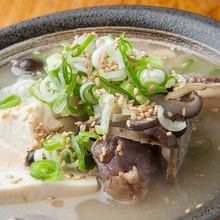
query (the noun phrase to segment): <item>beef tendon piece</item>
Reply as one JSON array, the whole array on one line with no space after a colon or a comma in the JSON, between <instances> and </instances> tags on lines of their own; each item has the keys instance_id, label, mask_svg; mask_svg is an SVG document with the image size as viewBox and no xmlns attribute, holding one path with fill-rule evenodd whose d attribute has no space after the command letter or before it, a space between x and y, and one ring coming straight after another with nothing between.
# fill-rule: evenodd
<instances>
[{"instance_id":1,"label":"beef tendon piece","mask_svg":"<svg viewBox=\"0 0 220 220\"><path fill-rule=\"evenodd\" d=\"M106 140L100 139L96 141L92 148L92 154L95 161L98 167L98 176L103 184L104 190L111 195L114 199L122 201L127 201L143 199L146 195L148 190L148 185L158 169L158 165L155 153L151 150L151 146L126 139L113 136L109 136Z\"/></svg>"}]
</instances>

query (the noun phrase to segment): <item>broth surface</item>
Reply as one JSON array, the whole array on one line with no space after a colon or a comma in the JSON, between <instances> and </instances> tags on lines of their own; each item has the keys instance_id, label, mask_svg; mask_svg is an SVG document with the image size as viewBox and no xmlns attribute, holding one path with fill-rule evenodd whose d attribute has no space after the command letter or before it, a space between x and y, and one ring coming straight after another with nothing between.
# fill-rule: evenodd
<instances>
[{"instance_id":1,"label":"broth surface","mask_svg":"<svg viewBox=\"0 0 220 220\"><path fill-rule=\"evenodd\" d=\"M120 204L109 200L100 189L97 193L84 196L53 200L49 199L44 201L0 206L0 219L8 219L17 217L18 219L36 220L40 219L45 220L59 220L63 219L68 220L72 219L77 220L97 220L106 219L135 220L137 219L142 220L146 219L157 220L170 220L175 219L201 206L207 201L213 198L220 190L220 177L219 173L220 159L220 138L219 133L220 125L218 120L220 119L220 104L215 100L208 100L199 116L193 119L196 129L192 133L190 148L179 173L176 185L170 185L159 179L151 186L147 198L141 204ZM172 69L174 66L173 59L176 60L176 56L181 57L187 56L194 59L201 64L200 69L194 67L191 71L195 74L199 73L203 74L210 73L212 74L218 67L214 64L185 52L164 46L149 43L143 48L139 42L139 47L151 55L167 56L167 68ZM8 77L1 77L1 88L13 82L15 78L10 72L9 65L1 69L0 74ZM191 150L194 145L206 150L199 152L195 152ZM176 65L184 65L185 59L180 59ZM51 52L43 52L43 54L47 54Z\"/></svg>"}]
</instances>

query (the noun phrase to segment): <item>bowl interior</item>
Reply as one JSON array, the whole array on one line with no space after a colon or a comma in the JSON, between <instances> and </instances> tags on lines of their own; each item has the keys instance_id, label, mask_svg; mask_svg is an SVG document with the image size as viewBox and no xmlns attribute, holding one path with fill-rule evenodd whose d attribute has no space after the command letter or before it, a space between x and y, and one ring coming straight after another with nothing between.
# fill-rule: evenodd
<instances>
[{"instance_id":1,"label":"bowl interior","mask_svg":"<svg viewBox=\"0 0 220 220\"><path fill-rule=\"evenodd\" d=\"M0 51L0 67L6 65L12 60L30 53L34 51L47 49L55 47L59 45L64 41L72 41L74 35L80 35L86 32L95 32L102 35L109 34L114 34L118 37L122 32L126 32L126 37L133 39L138 39L143 46L145 43L150 42L162 45L168 45L172 46L174 45L181 50L189 51L194 54L210 60L216 63L220 64L220 52L199 42L174 34L166 32L149 29L138 28L118 27L99 27L97 28L83 28L65 31L53 33L30 39L25 41L8 47ZM182 218L186 219L200 219L203 215L203 219L211 217L220 215L220 199L217 197L206 205L199 209L195 212Z\"/></svg>"}]
</instances>

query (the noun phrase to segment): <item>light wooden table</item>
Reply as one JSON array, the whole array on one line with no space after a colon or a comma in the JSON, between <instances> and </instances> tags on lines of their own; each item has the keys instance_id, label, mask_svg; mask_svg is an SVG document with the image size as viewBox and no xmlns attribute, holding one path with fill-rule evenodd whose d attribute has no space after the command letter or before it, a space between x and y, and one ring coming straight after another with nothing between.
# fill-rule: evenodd
<instances>
[{"instance_id":1,"label":"light wooden table","mask_svg":"<svg viewBox=\"0 0 220 220\"><path fill-rule=\"evenodd\" d=\"M101 5L124 4L133 4L150 5L168 7L177 8L190 11L204 15L206 15L214 18L220 20L220 0L101 0L103 1L95 0L0 0L0 28L30 18L54 12L58 11L62 11L67 9L71 9L89 6Z\"/></svg>"}]
</instances>

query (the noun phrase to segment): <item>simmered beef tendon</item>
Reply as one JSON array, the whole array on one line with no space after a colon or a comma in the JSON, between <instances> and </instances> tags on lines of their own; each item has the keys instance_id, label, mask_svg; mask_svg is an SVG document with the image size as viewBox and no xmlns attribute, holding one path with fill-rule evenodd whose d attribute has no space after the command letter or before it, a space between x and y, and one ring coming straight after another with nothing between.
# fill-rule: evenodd
<instances>
[{"instance_id":1,"label":"simmered beef tendon","mask_svg":"<svg viewBox=\"0 0 220 220\"><path fill-rule=\"evenodd\" d=\"M157 170L157 163L155 154L152 151L150 145L143 144L122 138L111 136L106 139L107 140L100 139L93 145L92 149L92 153L93 157L97 164L99 173L98 174L101 180L104 184L104 190L106 191L115 199L123 201L136 200L144 197L147 193L148 189L148 185L151 179Z\"/></svg>"}]
</instances>

